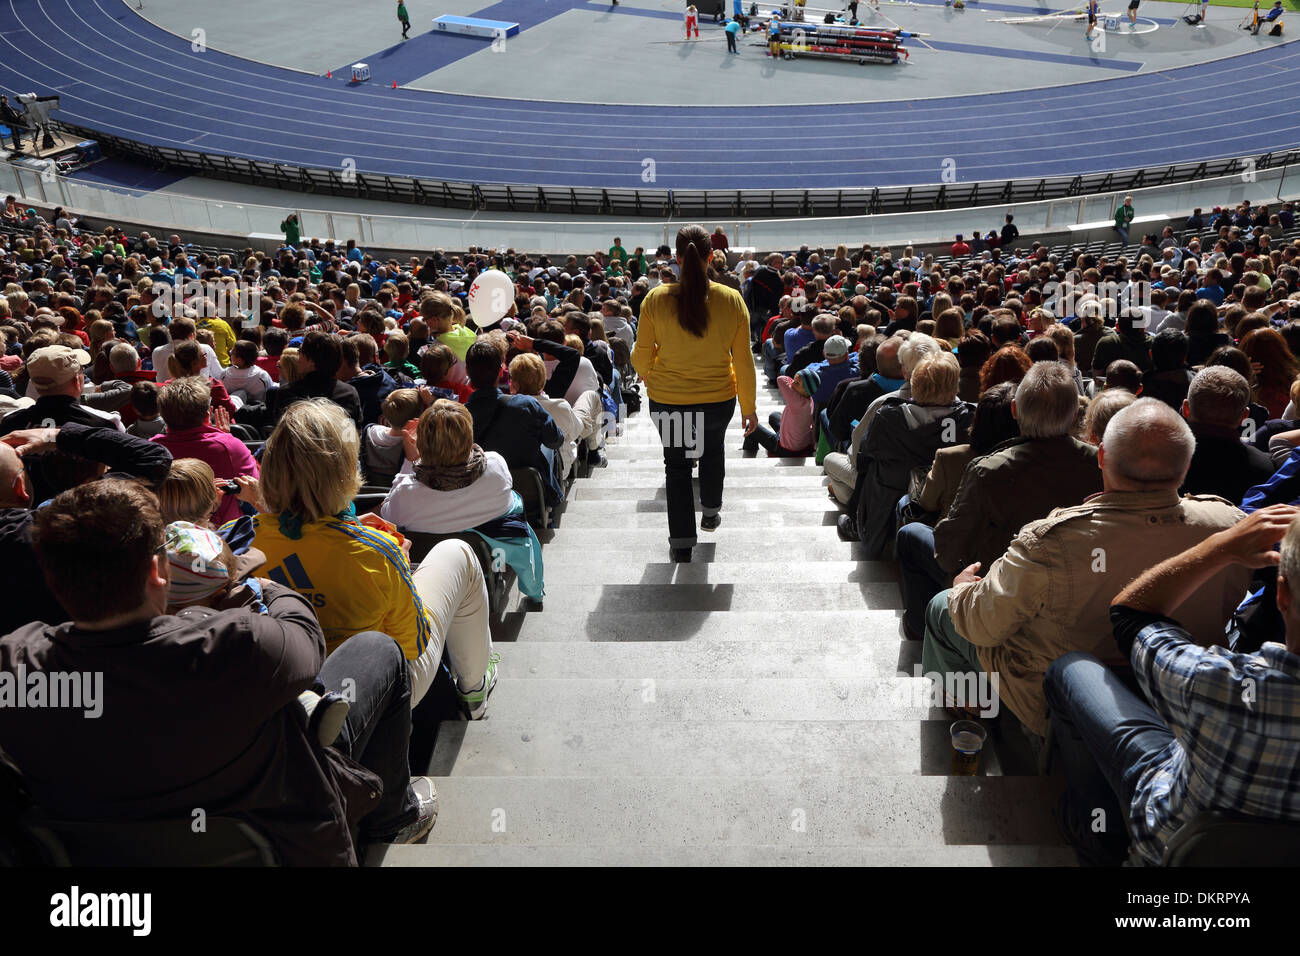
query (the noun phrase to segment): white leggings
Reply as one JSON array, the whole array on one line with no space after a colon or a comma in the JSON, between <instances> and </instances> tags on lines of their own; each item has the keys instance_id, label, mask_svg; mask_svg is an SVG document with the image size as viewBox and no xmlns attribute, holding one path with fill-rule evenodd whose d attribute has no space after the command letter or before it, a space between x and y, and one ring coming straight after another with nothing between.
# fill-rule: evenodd
<instances>
[{"instance_id":1,"label":"white leggings","mask_svg":"<svg viewBox=\"0 0 1300 956\"><path fill-rule=\"evenodd\" d=\"M603 440L603 429L602 431L604 408L600 396L597 392L589 390L581 394L573 405L573 409L581 429L578 436L580 450L599 449Z\"/></svg>"},{"instance_id":2,"label":"white leggings","mask_svg":"<svg viewBox=\"0 0 1300 956\"><path fill-rule=\"evenodd\" d=\"M453 675L460 690L472 690L482 686L492 649L489 625L488 593L481 565L472 548L464 541L452 539L439 542L428 554L414 573L414 584L430 620L432 633L424 651L418 658L409 661L412 707L418 704L435 680L445 646Z\"/></svg>"}]
</instances>

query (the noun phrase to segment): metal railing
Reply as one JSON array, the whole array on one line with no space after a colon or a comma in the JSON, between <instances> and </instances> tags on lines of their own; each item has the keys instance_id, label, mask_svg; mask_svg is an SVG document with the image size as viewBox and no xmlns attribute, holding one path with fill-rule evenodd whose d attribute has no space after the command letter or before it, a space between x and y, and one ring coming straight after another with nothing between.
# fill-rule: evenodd
<instances>
[{"instance_id":1,"label":"metal railing","mask_svg":"<svg viewBox=\"0 0 1300 956\"><path fill-rule=\"evenodd\" d=\"M660 218L567 218L561 214L534 214L515 218L480 212L457 218L382 215L358 210L290 208L183 195L167 191L144 192L52 174L51 168L31 159L0 164L0 191L49 205L60 205L106 218L140 223L146 228L213 232L236 238L279 238L279 224L290 210L298 212L304 236L355 240L367 247L398 250L464 249L470 246L552 252L605 248L613 235L623 236L626 247L671 244L679 226L694 220L725 227L732 247L787 248L803 243L811 245L950 242L955 232L970 233L973 226L992 227L1005 212L1013 213L1022 234L1057 232L1089 222L1108 222L1125 193L1131 193L1140 214L1182 215L1194 208L1241 201L1270 202L1294 194L1300 164L1248 170L1207 180L1130 189L1126 187L1099 194L1001 204L994 221L987 207L837 216L757 218L674 215ZM368 204L345 198L334 202L362 207ZM376 195L374 202L392 198Z\"/></svg>"}]
</instances>

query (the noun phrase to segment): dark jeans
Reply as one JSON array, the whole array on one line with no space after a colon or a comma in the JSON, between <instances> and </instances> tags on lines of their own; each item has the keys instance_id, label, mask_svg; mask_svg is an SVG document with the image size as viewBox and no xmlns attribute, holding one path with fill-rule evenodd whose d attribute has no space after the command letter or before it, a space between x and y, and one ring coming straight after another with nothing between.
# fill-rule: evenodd
<instances>
[{"instance_id":1,"label":"dark jeans","mask_svg":"<svg viewBox=\"0 0 1300 956\"><path fill-rule=\"evenodd\" d=\"M746 438L745 447L749 449L761 447L773 456L782 457L806 457L813 451L808 448L791 450L786 448L779 443L779 434L782 412L778 410L770 413L769 418L770 427L759 424L751 435Z\"/></svg>"},{"instance_id":2,"label":"dark jeans","mask_svg":"<svg viewBox=\"0 0 1300 956\"><path fill-rule=\"evenodd\" d=\"M410 674L400 646L389 636L372 630L349 638L327 657L318 676L329 690L347 695L352 705L334 747L383 779L383 794L377 807L362 820L362 842L382 841L416 819L419 805L410 787L409 750L411 732Z\"/></svg>"},{"instance_id":3,"label":"dark jeans","mask_svg":"<svg viewBox=\"0 0 1300 956\"><path fill-rule=\"evenodd\" d=\"M896 549L900 572L900 586L905 612L904 621L909 633L919 636L924 632L926 607L934 596L951 585L951 578L934 558L934 528L920 522L910 522L899 529L896 540Z\"/></svg>"},{"instance_id":4,"label":"dark jeans","mask_svg":"<svg viewBox=\"0 0 1300 956\"><path fill-rule=\"evenodd\" d=\"M726 36L728 51L734 53L738 52L736 42L735 34L731 32L726 32Z\"/></svg>"},{"instance_id":5,"label":"dark jeans","mask_svg":"<svg viewBox=\"0 0 1300 956\"><path fill-rule=\"evenodd\" d=\"M664 451L670 548L692 548L697 542L694 489L692 483L692 459L699 459L700 504L703 515L717 514L721 508L725 471L724 440L727 427L735 411L735 398L721 402L691 405L670 405L649 400L650 416L659 432Z\"/></svg>"},{"instance_id":6,"label":"dark jeans","mask_svg":"<svg viewBox=\"0 0 1300 956\"><path fill-rule=\"evenodd\" d=\"M1061 822L1083 865L1116 865L1124 861L1128 844L1127 817L1137 782L1174 736L1156 711L1120 677L1098 659L1086 653L1073 652L1057 658L1047 669L1044 686L1051 722L1053 766L1064 774L1068 787L1061 806Z\"/></svg>"}]
</instances>

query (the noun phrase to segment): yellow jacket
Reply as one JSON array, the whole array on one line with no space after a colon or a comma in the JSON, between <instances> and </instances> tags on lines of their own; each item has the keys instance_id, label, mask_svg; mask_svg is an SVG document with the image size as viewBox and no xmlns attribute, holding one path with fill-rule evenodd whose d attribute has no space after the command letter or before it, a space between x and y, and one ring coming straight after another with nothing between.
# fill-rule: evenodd
<instances>
[{"instance_id":1,"label":"yellow jacket","mask_svg":"<svg viewBox=\"0 0 1300 956\"><path fill-rule=\"evenodd\" d=\"M312 604L325 635L327 653L331 653L348 638L364 631L380 631L392 637L401 647L406 660L418 658L431 638L431 621L416 590L408 560L395 539L383 532L332 516L303 525L301 539L291 539L282 534L276 514L258 514L254 519L255 547L266 555L266 562L254 572L297 591Z\"/></svg>"},{"instance_id":2,"label":"yellow jacket","mask_svg":"<svg viewBox=\"0 0 1300 956\"><path fill-rule=\"evenodd\" d=\"M217 356L220 364L223 368L230 366L229 350L237 340L237 336L229 324L223 318L209 317L199 320L198 327L210 330L214 337L213 349Z\"/></svg>"},{"instance_id":3,"label":"yellow jacket","mask_svg":"<svg viewBox=\"0 0 1300 956\"><path fill-rule=\"evenodd\" d=\"M754 414L756 406L755 368L750 349L749 313L739 292L721 284L710 282L707 303L709 321L703 338L696 337L682 328L677 319L676 285L661 285L646 295L641 307L635 346L631 356L632 365L646 384L649 397L656 402L672 405L691 405L719 402L738 397L742 415Z\"/></svg>"}]
</instances>

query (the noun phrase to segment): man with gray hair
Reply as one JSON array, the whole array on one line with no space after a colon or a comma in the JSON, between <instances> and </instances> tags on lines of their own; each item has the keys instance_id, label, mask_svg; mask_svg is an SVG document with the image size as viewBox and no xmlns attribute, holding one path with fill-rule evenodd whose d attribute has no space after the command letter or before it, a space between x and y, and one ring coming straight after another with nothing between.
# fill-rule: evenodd
<instances>
[{"instance_id":1,"label":"man with gray hair","mask_svg":"<svg viewBox=\"0 0 1300 956\"><path fill-rule=\"evenodd\" d=\"M1242 426L1249 416L1250 385L1240 373L1226 366L1210 366L1197 373L1190 384L1181 409L1196 439L1196 450L1180 493L1217 494L1236 504L1240 504L1247 490L1268 480L1276 469L1268 453L1242 442Z\"/></svg>"},{"instance_id":2,"label":"man with gray hair","mask_svg":"<svg viewBox=\"0 0 1300 956\"><path fill-rule=\"evenodd\" d=\"M1068 781L1059 819L1082 864L1116 864L1125 860L1131 835L1135 853L1147 863L1162 863L1170 837L1202 810L1230 810L1269 820L1300 821L1300 794L1294 785L1300 752L1297 718L1300 708L1300 606L1296 589L1300 574L1300 509L1278 504L1264 509L1146 570L1113 598L1109 614L1116 652L1133 667L1137 688L1123 681L1095 656L1076 652L1059 657L1048 668L1044 688L1051 716L1053 752ZM1193 620L1190 595L1215 587L1226 571L1274 568L1279 568L1275 602L1282 621L1256 653L1232 653L1219 645L1207 649L1182 622ZM1247 838L1238 857L1262 863L1277 854ZM1093 824L1100 809L1108 820L1129 820L1129 827L1111 826L1099 833Z\"/></svg>"},{"instance_id":3,"label":"man with gray hair","mask_svg":"<svg viewBox=\"0 0 1300 956\"><path fill-rule=\"evenodd\" d=\"M936 595L927 608L922 663L925 671L946 675L966 673L996 675L998 697L1032 736L1045 737L1049 719L1042 684L1048 666L1061 654L1085 650L1116 669L1127 666L1110 636L1110 604L1116 593L1152 565L1189 548L1242 519L1242 511L1217 496L1178 496L1195 444L1190 428L1174 410L1156 399L1139 399L1110 420L1097 455L1105 490L1079 506L1057 509L1044 519L1027 524L981 578L978 562L955 576L953 589ZM1207 577L1202 586L1176 603L1181 618L1190 623L1192 640L1204 647L1222 640L1224 625L1245 593L1250 574L1245 567L1229 567ZM958 700L946 702L959 709L971 702Z\"/></svg>"},{"instance_id":4,"label":"man with gray hair","mask_svg":"<svg viewBox=\"0 0 1300 956\"><path fill-rule=\"evenodd\" d=\"M1011 406L1021 434L968 463L946 516L933 528L919 522L906 523L899 531L896 542L904 607L903 628L905 637L919 641L923 635L925 609L936 593L950 586L953 576L973 562L987 568L1004 553L1015 534L1027 523L1047 516L1054 508L1075 505L1102 489L1101 476L1096 467L1096 449L1071 435L1079 409L1079 398L1071 368L1060 362L1038 362L1032 366L1018 386Z\"/></svg>"},{"instance_id":5,"label":"man with gray hair","mask_svg":"<svg viewBox=\"0 0 1300 956\"><path fill-rule=\"evenodd\" d=\"M905 336L895 335L887 339L877 350L878 369L887 377L881 380L879 390L860 417L850 436L847 453L833 452L827 455L822 464L829 479L831 492L841 504L850 504L857 478L856 471L857 452L866 434L869 421L868 413L883 399L892 395L908 400L912 396L907 381L912 369L926 353L922 350L910 367L905 367L901 360L902 347L906 340ZM902 384L895 385L890 373L896 373ZM881 365L881 355L885 354L884 365Z\"/></svg>"}]
</instances>

